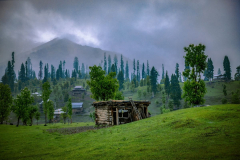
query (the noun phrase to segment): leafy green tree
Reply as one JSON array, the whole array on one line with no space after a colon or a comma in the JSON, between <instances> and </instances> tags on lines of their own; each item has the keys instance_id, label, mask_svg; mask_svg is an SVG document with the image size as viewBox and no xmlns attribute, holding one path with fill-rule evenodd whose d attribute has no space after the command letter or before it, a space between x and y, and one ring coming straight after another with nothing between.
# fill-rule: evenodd
<instances>
[{"instance_id":1,"label":"leafy green tree","mask_svg":"<svg viewBox=\"0 0 240 160\"><path fill-rule=\"evenodd\" d=\"M223 91L225 98L227 95L227 93L226 86L227 85L223 84Z\"/></svg>"},{"instance_id":2,"label":"leafy green tree","mask_svg":"<svg viewBox=\"0 0 240 160\"><path fill-rule=\"evenodd\" d=\"M38 107L33 105L31 105L28 109L28 117L30 120L30 126L32 126L33 122L33 118L37 111L38 111Z\"/></svg>"},{"instance_id":3,"label":"leafy green tree","mask_svg":"<svg viewBox=\"0 0 240 160\"><path fill-rule=\"evenodd\" d=\"M95 121L95 112L91 113L90 113L89 117L94 121Z\"/></svg>"},{"instance_id":4,"label":"leafy green tree","mask_svg":"<svg viewBox=\"0 0 240 160\"><path fill-rule=\"evenodd\" d=\"M159 78L157 78L159 74L158 73L154 66L153 66L150 73L150 79L151 89L154 94L156 94L157 90L157 79Z\"/></svg>"},{"instance_id":5,"label":"leafy green tree","mask_svg":"<svg viewBox=\"0 0 240 160\"><path fill-rule=\"evenodd\" d=\"M145 89L143 92L143 96L145 97L146 100L147 94L146 90Z\"/></svg>"},{"instance_id":6,"label":"leafy green tree","mask_svg":"<svg viewBox=\"0 0 240 160\"><path fill-rule=\"evenodd\" d=\"M185 70L183 73L184 76L188 78L188 80L184 82L183 91L184 89L183 97L189 104L194 105L203 104L205 100L203 99L204 95L206 92L205 84L203 80L201 80L201 72L202 74L206 67L206 61L207 57L204 52L206 47L204 45L200 44L196 46L195 46L192 44L190 44L189 47L184 47L184 52L186 52L186 56L184 56L185 60L186 66L190 66L192 70L190 74L190 69Z\"/></svg>"},{"instance_id":7,"label":"leafy green tree","mask_svg":"<svg viewBox=\"0 0 240 160\"><path fill-rule=\"evenodd\" d=\"M27 90L29 89L25 87L21 92L22 93L18 94L16 99L14 99L14 104L15 104L13 108L13 112L17 115L18 122L17 123L17 128L19 125L19 121L21 118L24 122L27 118L28 116L28 109L30 106L34 101L34 99L31 95L30 90Z\"/></svg>"},{"instance_id":8,"label":"leafy green tree","mask_svg":"<svg viewBox=\"0 0 240 160\"><path fill-rule=\"evenodd\" d=\"M47 100L48 106L48 118L50 122L53 122L54 112L54 105L53 101L49 100L48 102Z\"/></svg>"},{"instance_id":9,"label":"leafy green tree","mask_svg":"<svg viewBox=\"0 0 240 160\"><path fill-rule=\"evenodd\" d=\"M240 65L236 68L237 70L234 77L235 77L235 80L238 81L240 80Z\"/></svg>"},{"instance_id":10,"label":"leafy green tree","mask_svg":"<svg viewBox=\"0 0 240 160\"><path fill-rule=\"evenodd\" d=\"M51 103L48 103L49 97L52 91L50 88L50 85L48 81L44 83L42 87L43 87L42 97L43 101L44 108L45 120L45 125L43 126L47 126L47 116L49 108L49 104Z\"/></svg>"},{"instance_id":11,"label":"leafy green tree","mask_svg":"<svg viewBox=\"0 0 240 160\"><path fill-rule=\"evenodd\" d=\"M7 119L9 115L11 110L12 101L11 88L10 90L9 85L5 85L1 83L0 84L0 112L1 124L3 124L3 121Z\"/></svg>"},{"instance_id":12,"label":"leafy green tree","mask_svg":"<svg viewBox=\"0 0 240 160\"><path fill-rule=\"evenodd\" d=\"M138 96L141 100L142 94L142 92L139 88L138 92Z\"/></svg>"},{"instance_id":13,"label":"leafy green tree","mask_svg":"<svg viewBox=\"0 0 240 160\"><path fill-rule=\"evenodd\" d=\"M171 112L172 110L173 112L173 102L174 101L170 100L169 99L168 106Z\"/></svg>"},{"instance_id":14,"label":"leafy green tree","mask_svg":"<svg viewBox=\"0 0 240 160\"><path fill-rule=\"evenodd\" d=\"M117 91L114 99L117 100L124 100L124 97L122 92L121 91Z\"/></svg>"},{"instance_id":15,"label":"leafy green tree","mask_svg":"<svg viewBox=\"0 0 240 160\"><path fill-rule=\"evenodd\" d=\"M118 90L119 86L117 79L114 78L115 75L116 77L116 73L114 72L110 72L108 76L107 74L105 77L105 70L104 72L100 66L98 66L94 65L93 67L89 67L90 69L90 80L87 81L87 83L90 87L90 88L92 95L91 97L96 100L102 100L107 101L105 100L113 99L117 90Z\"/></svg>"},{"instance_id":16,"label":"leafy green tree","mask_svg":"<svg viewBox=\"0 0 240 160\"><path fill-rule=\"evenodd\" d=\"M231 99L233 105L234 104L240 104L240 97L239 90L238 90L234 93L233 91Z\"/></svg>"},{"instance_id":17,"label":"leafy green tree","mask_svg":"<svg viewBox=\"0 0 240 160\"><path fill-rule=\"evenodd\" d=\"M131 92L134 92L136 87L135 88L135 84L134 81L131 81L130 88Z\"/></svg>"},{"instance_id":18,"label":"leafy green tree","mask_svg":"<svg viewBox=\"0 0 240 160\"><path fill-rule=\"evenodd\" d=\"M35 114L35 118L37 121L37 126L38 124L38 120L40 119L40 115L41 115L39 111L38 110Z\"/></svg>"},{"instance_id":19,"label":"leafy green tree","mask_svg":"<svg viewBox=\"0 0 240 160\"><path fill-rule=\"evenodd\" d=\"M61 117L62 117L64 121L64 125L66 123L66 119L68 116L67 111L67 107L65 106L63 107L62 108L63 113L61 113Z\"/></svg>"},{"instance_id":20,"label":"leafy green tree","mask_svg":"<svg viewBox=\"0 0 240 160\"><path fill-rule=\"evenodd\" d=\"M72 122L72 105L71 98L69 98L67 104L67 112L68 116L71 120L71 124Z\"/></svg>"},{"instance_id":21,"label":"leafy green tree","mask_svg":"<svg viewBox=\"0 0 240 160\"><path fill-rule=\"evenodd\" d=\"M224 75L227 80L231 80L231 71L230 62L228 56L225 56L224 59L223 63L224 71L225 71Z\"/></svg>"}]
</instances>

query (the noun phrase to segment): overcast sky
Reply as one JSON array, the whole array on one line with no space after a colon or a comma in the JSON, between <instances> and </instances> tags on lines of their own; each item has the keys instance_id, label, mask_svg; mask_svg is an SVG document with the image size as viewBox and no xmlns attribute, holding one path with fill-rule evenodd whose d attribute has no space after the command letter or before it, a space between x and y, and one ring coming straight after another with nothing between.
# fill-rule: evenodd
<instances>
[{"instance_id":1,"label":"overcast sky","mask_svg":"<svg viewBox=\"0 0 240 160\"><path fill-rule=\"evenodd\" d=\"M144 1L138 0L113 1L89 0L84 1L82 0L32 0L28 1L16 0L0 1L0 64L7 64L7 60L11 59L10 53L14 51L19 54L41 44L49 41L57 37L65 37L77 43L120 53L131 59L136 58L142 63L149 60L150 66L154 65L161 75L161 67L163 63L166 70L173 74L176 63L180 63L180 71L184 70L184 52L183 47L192 43L197 44L201 43L206 45L206 53L213 61L215 68L215 75L219 67L223 71L223 61L225 54L229 57L233 73L235 73L237 65L240 65L240 1L226 0L205 0L198 1L186 0L177 1L161 0L162 1L148 0Z\"/></svg>"}]
</instances>

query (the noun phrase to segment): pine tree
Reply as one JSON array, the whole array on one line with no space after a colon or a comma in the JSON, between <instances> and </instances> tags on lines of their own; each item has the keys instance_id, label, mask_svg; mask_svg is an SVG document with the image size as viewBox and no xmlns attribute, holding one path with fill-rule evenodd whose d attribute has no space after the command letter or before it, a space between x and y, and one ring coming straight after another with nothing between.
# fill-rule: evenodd
<instances>
[{"instance_id":1,"label":"pine tree","mask_svg":"<svg viewBox=\"0 0 240 160\"><path fill-rule=\"evenodd\" d=\"M111 56L109 54L108 59L108 75L111 71L111 67L112 65L111 60Z\"/></svg>"},{"instance_id":2,"label":"pine tree","mask_svg":"<svg viewBox=\"0 0 240 160\"><path fill-rule=\"evenodd\" d=\"M105 74L109 73L107 71L107 64L106 53L104 53L104 68Z\"/></svg>"},{"instance_id":3,"label":"pine tree","mask_svg":"<svg viewBox=\"0 0 240 160\"><path fill-rule=\"evenodd\" d=\"M207 64L207 71L206 75L209 80L213 79L214 68L213 63L211 59L212 58L209 58Z\"/></svg>"},{"instance_id":4,"label":"pine tree","mask_svg":"<svg viewBox=\"0 0 240 160\"><path fill-rule=\"evenodd\" d=\"M75 57L74 60L73 64L73 68L78 72L78 70L79 62L77 57Z\"/></svg>"},{"instance_id":5,"label":"pine tree","mask_svg":"<svg viewBox=\"0 0 240 160\"><path fill-rule=\"evenodd\" d=\"M137 81L140 82L140 73L139 64L139 60L137 60Z\"/></svg>"},{"instance_id":6,"label":"pine tree","mask_svg":"<svg viewBox=\"0 0 240 160\"><path fill-rule=\"evenodd\" d=\"M40 81L43 77L43 64L41 60L40 59L39 67L40 69L38 74L38 78Z\"/></svg>"},{"instance_id":7,"label":"pine tree","mask_svg":"<svg viewBox=\"0 0 240 160\"><path fill-rule=\"evenodd\" d=\"M157 71L154 66L153 66L150 73L150 81L151 89L154 94L156 94L157 90L157 83L158 75L159 75Z\"/></svg>"},{"instance_id":8,"label":"pine tree","mask_svg":"<svg viewBox=\"0 0 240 160\"><path fill-rule=\"evenodd\" d=\"M179 79L179 65L180 64L176 63L176 67L175 72L177 79L178 81Z\"/></svg>"},{"instance_id":9,"label":"pine tree","mask_svg":"<svg viewBox=\"0 0 240 160\"><path fill-rule=\"evenodd\" d=\"M122 53L121 56L121 62L120 67L123 74L123 78L124 76L124 72L125 74L124 69L124 63Z\"/></svg>"},{"instance_id":10,"label":"pine tree","mask_svg":"<svg viewBox=\"0 0 240 160\"><path fill-rule=\"evenodd\" d=\"M184 72L187 72L185 71L190 70L190 66L188 65L187 64L185 59L185 67ZM187 77L184 76L184 82L187 81Z\"/></svg>"},{"instance_id":11,"label":"pine tree","mask_svg":"<svg viewBox=\"0 0 240 160\"><path fill-rule=\"evenodd\" d=\"M219 67L218 71L218 75L221 75L221 71Z\"/></svg>"},{"instance_id":12,"label":"pine tree","mask_svg":"<svg viewBox=\"0 0 240 160\"><path fill-rule=\"evenodd\" d=\"M51 65L51 80L52 82L54 78L55 80L55 76L56 72L55 74L55 69L53 65Z\"/></svg>"},{"instance_id":13,"label":"pine tree","mask_svg":"<svg viewBox=\"0 0 240 160\"><path fill-rule=\"evenodd\" d=\"M135 64L135 58L133 61L133 71L134 77L136 74L135 73L136 69Z\"/></svg>"},{"instance_id":14,"label":"pine tree","mask_svg":"<svg viewBox=\"0 0 240 160\"><path fill-rule=\"evenodd\" d=\"M85 78L85 67L84 63L82 63L81 72L82 79L83 78Z\"/></svg>"},{"instance_id":15,"label":"pine tree","mask_svg":"<svg viewBox=\"0 0 240 160\"><path fill-rule=\"evenodd\" d=\"M165 91L169 98L170 90L170 83L168 73L166 70L165 82L164 85Z\"/></svg>"},{"instance_id":16,"label":"pine tree","mask_svg":"<svg viewBox=\"0 0 240 160\"><path fill-rule=\"evenodd\" d=\"M116 53L114 57L114 62L115 66L116 76L118 73L118 59Z\"/></svg>"},{"instance_id":17,"label":"pine tree","mask_svg":"<svg viewBox=\"0 0 240 160\"><path fill-rule=\"evenodd\" d=\"M181 98L181 89L179 84L178 79L176 75L172 75L171 78L170 92L170 96L173 100L174 106L175 104L178 108L179 107Z\"/></svg>"},{"instance_id":18,"label":"pine tree","mask_svg":"<svg viewBox=\"0 0 240 160\"><path fill-rule=\"evenodd\" d=\"M123 74L124 75L122 71L121 70L118 74L117 78L119 82L119 90L122 90L123 88L124 78Z\"/></svg>"},{"instance_id":19,"label":"pine tree","mask_svg":"<svg viewBox=\"0 0 240 160\"><path fill-rule=\"evenodd\" d=\"M150 73L148 59L147 62L147 75L150 76Z\"/></svg>"},{"instance_id":20,"label":"pine tree","mask_svg":"<svg viewBox=\"0 0 240 160\"><path fill-rule=\"evenodd\" d=\"M129 70L128 61L126 61L126 65L125 74L125 79L129 79Z\"/></svg>"},{"instance_id":21,"label":"pine tree","mask_svg":"<svg viewBox=\"0 0 240 160\"><path fill-rule=\"evenodd\" d=\"M142 69L142 79L145 79L146 78L145 71L145 66L143 62Z\"/></svg>"},{"instance_id":22,"label":"pine tree","mask_svg":"<svg viewBox=\"0 0 240 160\"><path fill-rule=\"evenodd\" d=\"M28 56L27 61L27 75L28 79L32 79L32 65L31 60Z\"/></svg>"},{"instance_id":23,"label":"pine tree","mask_svg":"<svg viewBox=\"0 0 240 160\"><path fill-rule=\"evenodd\" d=\"M19 80L21 80L21 82L25 82L25 74L26 76L25 72L25 68L23 63L22 62L19 74Z\"/></svg>"},{"instance_id":24,"label":"pine tree","mask_svg":"<svg viewBox=\"0 0 240 160\"><path fill-rule=\"evenodd\" d=\"M225 71L224 75L227 80L231 80L231 71L230 62L228 56L225 56L224 59L223 63L224 71Z\"/></svg>"}]
</instances>

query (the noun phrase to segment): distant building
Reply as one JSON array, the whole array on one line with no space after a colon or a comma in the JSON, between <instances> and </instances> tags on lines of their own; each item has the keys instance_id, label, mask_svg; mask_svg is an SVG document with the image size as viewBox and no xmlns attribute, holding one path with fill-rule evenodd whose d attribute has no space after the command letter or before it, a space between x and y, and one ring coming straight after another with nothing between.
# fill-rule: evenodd
<instances>
[{"instance_id":1,"label":"distant building","mask_svg":"<svg viewBox=\"0 0 240 160\"><path fill-rule=\"evenodd\" d=\"M59 122L60 120L61 114L66 112L62 111L61 107L60 109L56 109L54 112L54 120L55 122Z\"/></svg>"},{"instance_id":2,"label":"distant building","mask_svg":"<svg viewBox=\"0 0 240 160\"><path fill-rule=\"evenodd\" d=\"M72 104L72 113L75 114L80 114L81 111L82 113L83 109L83 102L75 102L73 103Z\"/></svg>"},{"instance_id":3,"label":"distant building","mask_svg":"<svg viewBox=\"0 0 240 160\"><path fill-rule=\"evenodd\" d=\"M222 74L217 74L219 75L214 75L213 80L214 81L225 81L226 79L224 75Z\"/></svg>"},{"instance_id":4,"label":"distant building","mask_svg":"<svg viewBox=\"0 0 240 160\"><path fill-rule=\"evenodd\" d=\"M31 94L33 95L40 96L42 95L37 92L34 93Z\"/></svg>"},{"instance_id":5,"label":"distant building","mask_svg":"<svg viewBox=\"0 0 240 160\"><path fill-rule=\"evenodd\" d=\"M81 86L75 86L75 87L72 91L72 95L75 96L81 96L82 94L86 95L86 90Z\"/></svg>"}]
</instances>

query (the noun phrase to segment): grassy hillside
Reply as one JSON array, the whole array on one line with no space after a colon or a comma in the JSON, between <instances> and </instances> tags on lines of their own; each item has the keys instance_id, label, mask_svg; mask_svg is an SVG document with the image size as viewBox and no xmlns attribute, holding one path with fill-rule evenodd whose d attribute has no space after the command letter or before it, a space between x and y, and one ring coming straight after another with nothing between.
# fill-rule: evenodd
<instances>
[{"instance_id":1,"label":"grassy hillside","mask_svg":"<svg viewBox=\"0 0 240 160\"><path fill-rule=\"evenodd\" d=\"M231 103L232 92L236 92L239 88L240 90L240 81L233 81L231 82L220 82L210 83L206 82L206 86L207 92L205 96L204 97L205 101L205 105L215 105L222 104L222 98L224 98L223 89L222 85L225 84L227 88L227 97L226 97L229 103ZM161 93L157 93L152 99L152 94L150 93L148 93L146 99L144 96L138 97L138 90L141 90L142 92L147 90L147 87L145 86L141 87L136 88L134 92L132 92L128 90L124 90L123 93L125 97L125 100L128 100L128 97L132 97L135 100L147 100L151 101L151 103L149 107L149 110L153 116L160 114L160 108L162 101L162 95ZM180 108L183 108L184 100L185 99L182 99ZM159 105L155 104L156 100L157 100L161 103ZM180 87L183 88L183 83L180 83ZM162 85L161 84L162 88L164 87L163 83Z\"/></svg>"},{"instance_id":2,"label":"grassy hillside","mask_svg":"<svg viewBox=\"0 0 240 160\"><path fill-rule=\"evenodd\" d=\"M240 105L227 105L221 105L184 109L156 116L132 123L102 129L67 135L56 132L50 134L45 130L50 128L73 127L87 125L93 125L93 123L77 123L69 125L57 124L46 126L22 126L18 127L7 125L0 125L0 149L1 159L240 159L240 151L239 147L240 141Z\"/></svg>"}]
</instances>

